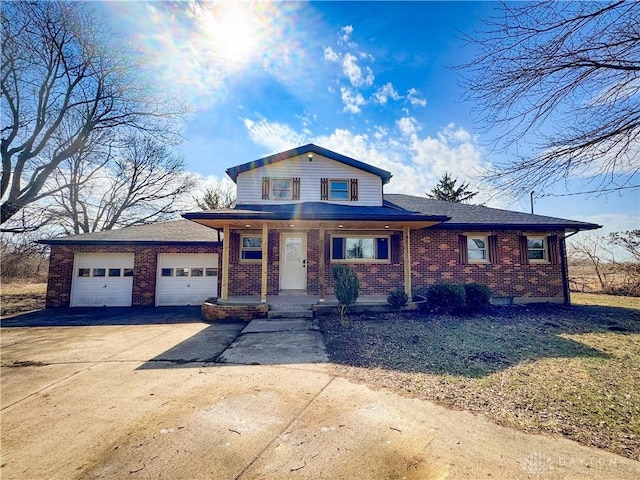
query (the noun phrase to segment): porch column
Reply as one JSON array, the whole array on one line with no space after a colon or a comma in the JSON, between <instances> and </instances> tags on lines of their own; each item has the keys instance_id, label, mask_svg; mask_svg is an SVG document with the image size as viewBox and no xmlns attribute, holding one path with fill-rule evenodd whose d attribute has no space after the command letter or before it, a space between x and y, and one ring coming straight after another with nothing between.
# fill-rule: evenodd
<instances>
[{"instance_id":1,"label":"porch column","mask_svg":"<svg viewBox=\"0 0 640 480\"><path fill-rule=\"evenodd\" d=\"M228 224L223 224L223 240L222 263L222 274L221 297L222 300L228 300L228 289L229 267L230 238L230 229Z\"/></svg>"},{"instance_id":2,"label":"porch column","mask_svg":"<svg viewBox=\"0 0 640 480\"><path fill-rule=\"evenodd\" d=\"M319 262L318 267L319 283L319 301L322 302L326 299L324 298L325 290L325 233L324 228L319 228L319 256L318 254Z\"/></svg>"},{"instance_id":3,"label":"porch column","mask_svg":"<svg viewBox=\"0 0 640 480\"><path fill-rule=\"evenodd\" d=\"M404 258L404 288L405 292L411 300L412 296L411 273L411 266L410 243L410 228L406 225L403 229Z\"/></svg>"},{"instance_id":4,"label":"porch column","mask_svg":"<svg viewBox=\"0 0 640 480\"><path fill-rule=\"evenodd\" d=\"M266 303L267 299L268 285L268 225L265 221L262 226L262 250L261 273L261 303Z\"/></svg>"}]
</instances>

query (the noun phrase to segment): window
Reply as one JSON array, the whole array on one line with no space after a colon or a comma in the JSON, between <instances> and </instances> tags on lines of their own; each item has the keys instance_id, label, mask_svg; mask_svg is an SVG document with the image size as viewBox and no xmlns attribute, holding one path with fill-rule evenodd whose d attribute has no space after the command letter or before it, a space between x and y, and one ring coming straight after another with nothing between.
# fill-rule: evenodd
<instances>
[{"instance_id":1,"label":"window","mask_svg":"<svg viewBox=\"0 0 640 480\"><path fill-rule=\"evenodd\" d=\"M123 276L126 277L133 277L133 269L131 268L124 268L123 271Z\"/></svg>"},{"instance_id":2,"label":"window","mask_svg":"<svg viewBox=\"0 0 640 480\"><path fill-rule=\"evenodd\" d=\"M176 268L175 271L175 276L178 277L188 277L189 275L189 268Z\"/></svg>"},{"instance_id":3,"label":"window","mask_svg":"<svg viewBox=\"0 0 640 480\"><path fill-rule=\"evenodd\" d=\"M547 249L547 245L546 238L542 236L535 237L531 236L527 238L527 256L530 262L544 262L548 261Z\"/></svg>"},{"instance_id":4,"label":"window","mask_svg":"<svg viewBox=\"0 0 640 480\"><path fill-rule=\"evenodd\" d=\"M90 269L88 268L79 268L78 271L78 277L90 277Z\"/></svg>"},{"instance_id":5,"label":"window","mask_svg":"<svg viewBox=\"0 0 640 480\"><path fill-rule=\"evenodd\" d=\"M191 277L202 277L204 272L204 269L199 267L195 268L191 268Z\"/></svg>"},{"instance_id":6,"label":"window","mask_svg":"<svg viewBox=\"0 0 640 480\"><path fill-rule=\"evenodd\" d=\"M241 259L245 261L257 261L262 259L262 236L255 236L243 235L241 238Z\"/></svg>"},{"instance_id":7,"label":"window","mask_svg":"<svg viewBox=\"0 0 640 480\"><path fill-rule=\"evenodd\" d=\"M108 272L108 276L111 277L120 277L121 275L121 269L119 268L109 268Z\"/></svg>"},{"instance_id":8,"label":"window","mask_svg":"<svg viewBox=\"0 0 640 480\"><path fill-rule=\"evenodd\" d=\"M218 271L217 268L206 268L205 271L205 276L208 277L214 277L218 275Z\"/></svg>"},{"instance_id":9,"label":"window","mask_svg":"<svg viewBox=\"0 0 640 480\"><path fill-rule=\"evenodd\" d=\"M349 200L349 180L329 180L329 200Z\"/></svg>"},{"instance_id":10,"label":"window","mask_svg":"<svg viewBox=\"0 0 640 480\"><path fill-rule=\"evenodd\" d=\"M93 271L93 277L105 277L106 273L106 269L104 268L94 268Z\"/></svg>"},{"instance_id":11,"label":"window","mask_svg":"<svg viewBox=\"0 0 640 480\"><path fill-rule=\"evenodd\" d=\"M173 268L162 268L161 272L161 276L164 277L169 277L173 276Z\"/></svg>"},{"instance_id":12,"label":"window","mask_svg":"<svg viewBox=\"0 0 640 480\"><path fill-rule=\"evenodd\" d=\"M480 263L489 261L488 248L488 244L487 237L481 236L467 236L467 249L468 259L469 263Z\"/></svg>"},{"instance_id":13,"label":"window","mask_svg":"<svg viewBox=\"0 0 640 480\"><path fill-rule=\"evenodd\" d=\"M332 245L331 260L343 260L351 262L366 261L383 260L388 261L390 252L389 243L389 237L363 237L332 237Z\"/></svg>"},{"instance_id":14,"label":"window","mask_svg":"<svg viewBox=\"0 0 640 480\"><path fill-rule=\"evenodd\" d=\"M270 199L277 200L292 200L292 178L273 178L270 180L271 190L270 195Z\"/></svg>"}]
</instances>

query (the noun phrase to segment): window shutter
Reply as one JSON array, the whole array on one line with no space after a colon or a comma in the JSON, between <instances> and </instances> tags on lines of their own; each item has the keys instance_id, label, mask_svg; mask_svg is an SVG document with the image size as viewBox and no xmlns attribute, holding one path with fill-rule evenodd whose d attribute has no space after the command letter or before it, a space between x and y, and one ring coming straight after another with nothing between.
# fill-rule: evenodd
<instances>
[{"instance_id":1,"label":"window shutter","mask_svg":"<svg viewBox=\"0 0 640 480\"><path fill-rule=\"evenodd\" d=\"M240 235L236 232L231 232L229 236L229 258L231 264L235 264L239 263L240 253L241 248L240 239Z\"/></svg>"},{"instance_id":2,"label":"window shutter","mask_svg":"<svg viewBox=\"0 0 640 480\"><path fill-rule=\"evenodd\" d=\"M401 234L397 232L391 236L391 264L400 264L401 239Z\"/></svg>"},{"instance_id":3,"label":"window shutter","mask_svg":"<svg viewBox=\"0 0 640 480\"><path fill-rule=\"evenodd\" d=\"M558 239L557 235L549 235L548 238L548 248L549 262L555 265L560 263L559 259L558 244Z\"/></svg>"},{"instance_id":4,"label":"window shutter","mask_svg":"<svg viewBox=\"0 0 640 480\"><path fill-rule=\"evenodd\" d=\"M329 234L325 234L325 240L324 244L325 252L324 259L325 257L325 264L329 265L331 262L331 238Z\"/></svg>"},{"instance_id":5,"label":"window shutter","mask_svg":"<svg viewBox=\"0 0 640 480\"><path fill-rule=\"evenodd\" d=\"M329 191L328 178L321 178L320 193L320 199L323 200L328 200L329 196Z\"/></svg>"},{"instance_id":6,"label":"window shutter","mask_svg":"<svg viewBox=\"0 0 640 480\"><path fill-rule=\"evenodd\" d=\"M387 237L380 237L376 239L376 259L381 259L388 260L389 258L388 244L389 244Z\"/></svg>"},{"instance_id":7,"label":"window shutter","mask_svg":"<svg viewBox=\"0 0 640 480\"><path fill-rule=\"evenodd\" d=\"M292 199L295 200L299 200L300 198L300 179L299 177L295 177L293 178L292 191Z\"/></svg>"},{"instance_id":8,"label":"window shutter","mask_svg":"<svg viewBox=\"0 0 640 480\"><path fill-rule=\"evenodd\" d=\"M492 235L488 237L489 261L493 264L497 264L499 261L498 243L497 239L497 235Z\"/></svg>"},{"instance_id":9,"label":"window shutter","mask_svg":"<svg viewBox=\"0 0 640 480\"><path fill-rule=\"evenodd\" d=\"M524 234L519 236L520 252L520 263L523 265L527 265L529 264L528 253L528 247L527 238Z\"/></svg>"},{"instance_id":10,"label":"window shutter","mask_svg":"<svg viewBox=\"0 0 640 480\"><path fill-rule=\"evenodd\" d=\"M335 237L332 239L333 249L333 259L343 259L345 258L345 254L344 249L345 239L342 237Z\"/></svg>"},{"instance_id":11,"label":"window shutter","mask_svg":"<svg viewBox=\"0 0 640 480\"><path fill-rule=\"evenodd\" d=\"M459 263L464 265L469 263L468 262L468 252L467 237L464 235L458 235L459 247Z\"/></svg>"},{"instance_id":12,"label":"window shutter","mask_svg":"<svg viewBox=\"0 0 640 480\"><path fill-rule=\"evenodd\" d=\"M350 182L350 200L353 201L357 201L358 199L358 179L351 179Z\"/></svg>"},{"instance_id":13,"label":"window shutter","mask_svg":"<svg viewBox=\"0 0 640 480\"><path fill-rule=\"evenodd\" d=\"M269 177L263 177L262 180L262 198L263 200L267 200L269 199L270 187L270 181Z\"/></svg>"}]
</instances>

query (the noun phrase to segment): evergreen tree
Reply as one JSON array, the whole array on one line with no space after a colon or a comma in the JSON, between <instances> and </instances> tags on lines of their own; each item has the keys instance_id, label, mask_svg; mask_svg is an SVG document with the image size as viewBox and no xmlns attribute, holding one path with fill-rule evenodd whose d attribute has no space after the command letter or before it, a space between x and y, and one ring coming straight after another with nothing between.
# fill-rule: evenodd
<instances>
[{"instance_id":1,"label":"evergreen tree","mask_svg":"<svg viewBox=\"0 0 640 480\"><path fill-rule=\"evenodd\" d=\"M445 173L436 186L430 192L426 192L426 197L434 199L461 203L465 203L469 201L479 193L469 190L469 183L462 183L460 186L456 187L457 179L452 178L448 172Z\"/></svg>"}]
</instances>

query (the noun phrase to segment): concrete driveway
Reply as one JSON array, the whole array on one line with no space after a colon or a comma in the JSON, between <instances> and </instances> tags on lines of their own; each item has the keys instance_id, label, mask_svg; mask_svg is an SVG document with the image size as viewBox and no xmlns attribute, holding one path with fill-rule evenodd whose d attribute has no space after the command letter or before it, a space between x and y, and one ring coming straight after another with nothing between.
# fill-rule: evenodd
<instances>
[{"instance_id":1,"label":"concrete driveway","mask_svg":"<svg viewBox=\"0 0 640 480\"><path fill-rule=\"evenodd\" d=\"M102 309L100 326L80 319L80 315L71 323L52 319L56 312L47 312L48 326L23 326L43 323L15 320L1 330L2 365L1 384L1 475L3 479L101 478L220 479L284 478L299 479L458 478L561 479L639 478L640 463L565 440L530 435L494 425L480 416L446 409L425 401L410 399L356 385L340 378L338 368L328 363L305 363L283 354L281 362L276 351L286 352L286 330L264 333L266 341L256 347L257 332L241 334L246 324L207 325L185 310L147 310L149 316L130 311L131 317L108 321ZM254 353L269 359L268 365L216 363L222 356L228 361L243 344L254 345ZM290 327L291 340L303 332Z\"/></svg>"}]
</instances>

